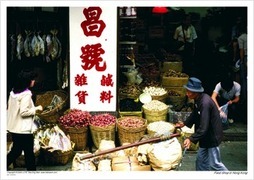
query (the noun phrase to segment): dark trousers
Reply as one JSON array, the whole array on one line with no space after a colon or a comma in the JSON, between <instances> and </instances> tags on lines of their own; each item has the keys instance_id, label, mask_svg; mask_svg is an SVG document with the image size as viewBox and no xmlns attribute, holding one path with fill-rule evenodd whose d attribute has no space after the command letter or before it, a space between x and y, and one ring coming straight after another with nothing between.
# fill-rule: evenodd
<instances>
[{"instance_id":1,"label":"dark trousers","mask_svg":"<svg viewBox=\"0 0 254 180\"><path fill-rule=\"evenodd\" d=\"M7 155L7 169L22 153L23 150L24 152L24 153L26 169L30 171L34 171L36 170L34 150L34 138L33 134L21 134L11 133L12 137L13 145L10 152Z\"/></svg>"}]
</instances>

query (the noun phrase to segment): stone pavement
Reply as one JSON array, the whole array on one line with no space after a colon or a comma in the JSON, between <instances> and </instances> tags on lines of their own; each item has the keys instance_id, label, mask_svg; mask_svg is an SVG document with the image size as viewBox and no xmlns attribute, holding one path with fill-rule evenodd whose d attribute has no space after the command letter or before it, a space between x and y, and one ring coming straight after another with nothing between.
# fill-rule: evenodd
<instances>
[{"instance_id":1,"label":"stone pavement","mask_svg":"<svg viewBox=\"0 0 254 180\"><path fill-rule=\"evenodd\" d=\"M220 146L221 157L222 161L227 168L231 171L247 171L248 169L247 164L248 159L247 150L247 141L224 141ZM186 153L183 158L182 161L181 166L177 169L180 171L195 171L195 166L196 152L194 151L186 151Z\"/></svg>"}]
</instances>

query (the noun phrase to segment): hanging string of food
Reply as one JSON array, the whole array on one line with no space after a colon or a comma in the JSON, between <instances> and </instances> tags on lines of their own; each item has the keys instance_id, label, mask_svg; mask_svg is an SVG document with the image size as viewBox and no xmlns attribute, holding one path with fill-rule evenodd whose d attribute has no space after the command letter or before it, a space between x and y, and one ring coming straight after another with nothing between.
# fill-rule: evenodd
<instances>
[{"instance_id":1,"label":"hanging string of food","mask_svg":"<svg viewBox=\"0 0 254 180\"><path fill-rule=\"evenodd\" d=\"M20 61L21 59L21 54L23 53L24 49L24 40L21 33L19 35L18 33L17 40L17 44L16 51L17 49L16 56Z\"/></svg>"},{"instance_id":2,"label":"hanging string of food","mask_svg":"<svg viewBox=\"0 0 254 180\"><path fill-rule=\"evenodd\" d=\"M48 62L59 59L61 55L62 51L62 45L60 41L57 36L58 32L58 30L56 29L52 29L47 33L42 34L41 31L33 31L25 28L24 33L11 34L9 38L10 43L11 47L10 56L11 63L16 57L18 60L22 60L22 57L30 58L34 57L43 56L43 61Z\"/></svg>"}]
</instances>

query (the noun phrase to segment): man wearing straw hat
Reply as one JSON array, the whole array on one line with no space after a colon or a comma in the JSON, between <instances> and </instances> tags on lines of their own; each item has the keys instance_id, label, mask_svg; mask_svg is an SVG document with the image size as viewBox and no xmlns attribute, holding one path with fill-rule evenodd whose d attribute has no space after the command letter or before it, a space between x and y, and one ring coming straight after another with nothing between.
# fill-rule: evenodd
<instances>
[{"instance_id":1,"label":"man wearing straw hat","mask_svg":"<svg viewBox=\"0 0 254 180\"><path fill-rule=\"evenodd\" d=\"M194 100L194 107L193 111L184 123L176 123L176 127L181 127L186 126L190 128L195 124L195 132L189 137L185 139L183 144L185 148L189 149L192 142L195 144L199 142L199 148L197 153L196 162L196 171L229 171L221 161L219 145L222 141L223 135L223 131L222 124L219 113L218 109L214 102L208 94L204 93L204 89L202 86L202 82L198 79L194 77L190 77L187 83L184 87L187 91L186 92L187 97Z\"/></svg>"}]
</instances>

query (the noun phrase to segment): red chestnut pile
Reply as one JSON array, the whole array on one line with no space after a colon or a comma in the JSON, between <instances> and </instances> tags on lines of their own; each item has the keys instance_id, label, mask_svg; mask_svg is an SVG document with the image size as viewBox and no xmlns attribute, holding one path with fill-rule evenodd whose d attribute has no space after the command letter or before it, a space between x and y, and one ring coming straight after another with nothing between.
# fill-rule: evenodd
<instances>
[{"instance_id":1,"label":"red chestnut pile","mask_svg":"<svg viewBox=\"0 0 254 180\"><path fill-rule=\"evenodd\" d=\"M98 126L101 127L105 127L110 125L115 124L116 120L116 117L107 113L102 114L94 115L90 118L90 125Z\"/></svg>"},{"instance_id":2,"label":"red chestnut pile","mask_svg":"<svg viewBox=\"0 0 254 180\"><path fill-rule=\"evenodd\" d=\"M77 109L70 109L62 116L58 119L59 123L65 128L74 127L78 128L87 126L89 125L89 121L92 116L89 112Z\"/></svg>"}]
</instances>

